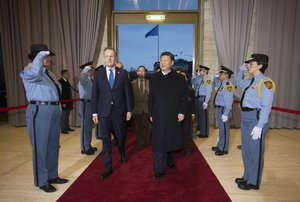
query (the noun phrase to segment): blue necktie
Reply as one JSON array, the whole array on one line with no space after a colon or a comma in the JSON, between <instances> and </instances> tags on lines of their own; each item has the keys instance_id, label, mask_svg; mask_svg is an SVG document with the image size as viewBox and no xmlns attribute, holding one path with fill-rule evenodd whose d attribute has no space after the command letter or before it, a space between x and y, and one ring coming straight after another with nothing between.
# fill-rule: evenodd
<instances>
[{"instance_id":1,"label":"blue necktie","mask_svg":"<svg viewBox=\"0 0 300 202\"><path fill-rule=\"evenodd\" d=\"M112 69L108 70L110 71L109 78L109 83L112 90L114 83L114 77Z\"/></svg>"}]
</instances>

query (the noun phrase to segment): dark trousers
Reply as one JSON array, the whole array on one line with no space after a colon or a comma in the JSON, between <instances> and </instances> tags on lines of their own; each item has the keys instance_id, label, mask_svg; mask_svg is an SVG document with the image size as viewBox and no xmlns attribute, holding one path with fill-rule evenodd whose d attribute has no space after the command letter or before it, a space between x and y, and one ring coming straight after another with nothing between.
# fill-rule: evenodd
<instances>
[{"instance_id":1,"label":"dark trousers","mask_svg":"<svg viewBox=\"0 0 300 202\"><path fill-rule=\"evenodd\" d=\"M203 109L203 104L205 100L205 97L200 97L196 99L195 98L196 113L197 117L197 121L198 125L197 127L200 131L200 134L206 136L210 135L209 134L209 118L208 116L209 112L209 108L205 109Z\"/></svg>"},{"instance_id":2,"label":"dark trousers","mask_svg":"<svg viewBox=\"0 0 300 202\"><path fill-rule=\"evenodd\" d=\"M69 122L70 110L62 110L61 117L61 130L64 131L65 131L70 128Z\"/></svg>"},{"instance_id":3,"label":"dark trousers","mask_svg":"<svg viewBox=\"0 0 300 202\"><path fill-rule=\"evenodd\" d=\"M154 167L154 172L157 173L165 173L166 171L166 166L167 164L170 165L174 164L174 159L175 153L174 151L168 152L157 152L153 151Z\"/></svg>"},{"instance_id":4,"label":"dark trousers","mask_svg":"<svg viewBox=\"0 0 300 202\"><path fill-rule=\"evenodd\" d=\"M115 132L118 139L118 147L120 155L124 155L125 153L125 141L126 137L125 118L125 114L121 114L113 107L112 107L110 115L107 117L99 117L100 131L102 138L103 143L102 156L102 160L106 169L108 169L112 168L112 147L111 136L112 130L113 128Z\"/></svg>"},{"instance_id":5,"label":"dark trousers","mask_svg":"<svg viewBox=\"0 0 300 202\"><path fill-rule=\"evenodd\" d=\"M191 115L187 115L183 121L182 123L182 127L183 143L183 150L185 151L189 151L191 139L192 129L192 122Z\"/></svg>"},{"instance_id":6,"label":"dark trousers","mask_svg":"<svg viewBox=\"0 0 300 202\"><path fill-rule=\"evenodd\" d=\"M144 145L149 143L150 141L150 127L151 127L149 119L149 115L147 113L144 113L140 114L134 114L133 116L135 127L137 137L137 141L139 146L144 146Z\"/></svg>"}]
</instances>

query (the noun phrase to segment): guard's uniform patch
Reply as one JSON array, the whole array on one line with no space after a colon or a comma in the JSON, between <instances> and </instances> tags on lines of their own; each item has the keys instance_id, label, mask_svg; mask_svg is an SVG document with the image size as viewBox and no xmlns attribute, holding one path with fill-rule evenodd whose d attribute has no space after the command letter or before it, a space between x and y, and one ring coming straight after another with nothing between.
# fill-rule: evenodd
<instances>
[{"instance_id":1,"label":"guard's uniform patch","mask_svg":"<svg viewBox=\"0 0 300 202\"><path fill-rule=\"evenodd\" d=\"M267 89L272 89L273 87L273 83L270 81L265 81L264 84Z\"/></svg>"},{"instance_id":2,"label":"guard's uniform patch","mask_svg":"<svg viewBox=\"0 0 300 202\"><path fill-rule=\"evenodd\" d=\"M29 66L26 66L25 65L24 70L29 70L33 67Z\"/></svg>"},{"instance_id":3,"label":"guard's uniform patch","mask_svg":"<svg viewBox=\"0 0 300 202\"><path fill-rule=\"evenodd\" d=\"M230 93L233 89L232 86L228 86L227 89Z\"/></svg>"},{"instance_id":4,"label":"guard's uniform patch","mask_svg":"<svg viewBox=\"0 0 300 202\"><path fill-rule=\"evenodd\" d=\"M211 81L212 80L207 80L207 84L210 85Z\"/></svg>"}]
</instances>

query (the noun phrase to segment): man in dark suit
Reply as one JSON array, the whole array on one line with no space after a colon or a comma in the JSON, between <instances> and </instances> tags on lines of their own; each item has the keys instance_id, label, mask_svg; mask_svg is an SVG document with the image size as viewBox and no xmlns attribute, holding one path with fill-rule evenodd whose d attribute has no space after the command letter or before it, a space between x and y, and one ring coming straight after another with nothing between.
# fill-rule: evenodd
<instances>
[{"instance_id":1,"label":"man in dark suit","mask_svg":"<svg viewBox=\"0 0 300 202\"><path fill-rule=\"evenodd\" d=\"M125 118L127 121L131 119L133 108L133 100L132 91L129 79L128 79L126 70L117 68L115 67L116 61L116 51L112 48L104 48L104 55L105 67L95 72L94 80L92 91L92 106L93 120L96 125L99 121L100 127L100 131L103 143L102 155L102 159L106 170L101 174L100 179L105 179L113 173L112 164L112 149L111 134L112 128L114 129L118 138L118 147L122 163L127 163L127 158L125 150L125 134L126 136Z\"/></svg>"},{"instance_id":2,"label":"man in dark suit","mask_svg":"<svg viewBox=\"0 0 300 202\"><path fill-rule=\"evenodd\" d=\"M137 141L140 148L142 148L144 145L149 143L150 133L150 124L148 112L148 104L149 84L149 80L145 78L146 70L147 69L143 66L139 66L136 71L139 78L133 81L132 82L132 86L134 98L134 112L133 116L135 127L137 137Z\"/></svg>"},{"instance_id":3,"label":"man in dark suit","mask_svg":"<svg viewBox=\"0 0 300 202\"><path fill-rule=\"evenodd\" d=\"M61 133L66 134L70 133L68 132L70 131L74 131L74 130L70 128L69 121L70 112L73 108L73 103L71 102L64 102L60 105L62 106L61 123ZM62 87L62 100L68 100L72 99L71 88L70 84L68 80L69 79L69 75L68 70L64 69L62 70L61 71L61 78L58 80Z\"/></svg>"},{"instance_id":4,"label":"man in dark suit","mask_svg":"<svg viewBox=\"0 0 300 202\"><path fill-rule=\"evenodd\" d=\"M187 85L184 77L171 69L174 63L174 55L169 52L163 52L160 57L160 65L161 71L157 72L152 76L150 77L149 84L149 103L148 101L150 119L152 123L152 145L154 161L154 172L153 179L159 179L165 175L167 164L170 169L175 169L174 158L175 151L182 148L181 122L184 120L185 116L187 100Z\"/></svg>"}]
</instances>

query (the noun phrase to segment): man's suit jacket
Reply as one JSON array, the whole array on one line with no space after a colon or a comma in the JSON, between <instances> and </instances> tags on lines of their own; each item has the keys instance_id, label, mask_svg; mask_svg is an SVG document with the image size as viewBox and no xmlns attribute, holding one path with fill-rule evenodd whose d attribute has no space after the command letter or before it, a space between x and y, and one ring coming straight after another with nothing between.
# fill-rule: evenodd
<instances>
[{"instance_id":1,"label":"man's suit jacket","mask_svg":"<svg viewBox=\"0 0 300 202\"><path fill-rule=\"evenodd\" d=\"M62 78L61 78L58 80L61 85L62 89L62 100L67 100L72 99L71 88L69 81L66 81ZM67 105L65 107L62 105L62 109L65 110L69 110L73 109L73 103L71 102L65 102L67 103L62 103Z\"/></svg>"},{"instance_id":2,"label":"man's suit jacket","mask_svg":"<svg viewBox=\"0 0 300 202\"><path fill-rule=\"evenodd\" d=\"M134 98L134 114L142 114L144 111L144 113L148 113L148 104L149 86L149 81L148 79L144 79L144 91L143 95L142 92L140 90L139 82L138 80L140 79L135 79L137 80L132 81L132 85Z\"/></svg>"},{"instance_id":3,"label":"man's suit jacket","mask_svg":"<svg viewBox=\"0 0 300 202\"><path fill-rule=\"evenodd\" d=\"M127 75L127 71L123 69L115 68L115 78L113 87L111 90L107 77L106 68L103 68L95 71L94 80L92 91L92 114L98 114L98 117L109 117L112 107L121 115L125 118L126 112L133 112L133 101L132 90L130 82Z\"/></svg>"}]
</instances>

